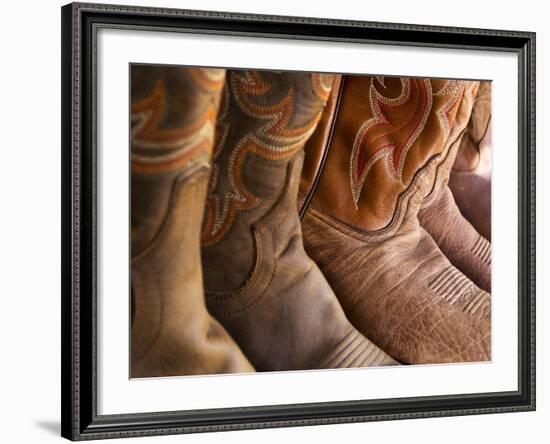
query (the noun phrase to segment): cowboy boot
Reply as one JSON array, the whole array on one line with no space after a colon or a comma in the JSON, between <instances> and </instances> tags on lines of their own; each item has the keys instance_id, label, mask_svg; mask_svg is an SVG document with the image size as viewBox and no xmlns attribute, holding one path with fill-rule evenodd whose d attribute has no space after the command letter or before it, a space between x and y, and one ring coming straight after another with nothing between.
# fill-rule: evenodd
<instances>
[{"instance_id":1,"label":"cowboy boot","mask_svg":"<svg viewBox=\"0 0 550 444\"><path fill-rule=\"evenodd\" d=\"M315 264L304 252L297 206L297 192L303 160L303 145L315 128L330 90L332 76L319 74L246 71L229 71L217 126L217 145L214 152L214 167L203 226L202 253L207 305L209 309L238 342L257 370L265 371L368 366L396 363L351 326L327 282Z\"/></svg>"},{"instance_id":2,"label":"cowboy boot","mask_svg":"<svg viewBox=\"0 0 550 444\"><path fill-rule=\"evenodd\" d=\"M200 230L210 171L209 161L213 145L215 120L225 74L223 70L214 69L138 66L134 65L131 72L132 98L132 262L133 315L131 346L131 377L146 377L237 372L251 372L253 368L232 339L219 323L208 314L204 299L200 255Z\"/></svg>"},{"instance_id":3,"label":"cowboy boot","mask_svg":"<svg viewBox=\"0 0 550 444\"><path fill-rule=\"evenodd\" d=\"M491 245L483 236L479 234L469 221L464 218L455 202L455 198L448 185L450 172L454 164L459 147L468 142L472 136L471 127L479 123L475 115L465 133L459 134L456 140L448 142L450 146L445 158L438 168L433 188L425 198L418 216L421 225L434 239L442 251L453 264L479 287L489 292L491 288ZM490 207L479 208L490 222ZM488 99L485 95L481 99L483 107L490 106L490 95ZM475 199L476 189L469 189L469 201ZM488 120L485 120L484 130L477 129L477 132L486 131ZM490 183L488 192L490 198ZM487 114L485 108L482 113ZM477 209L482 205L476 205ZM463 198L467 197L462 193Z\"/></svg>"},{"instance_id":4,"label":"cowboy boot","mask_svg":"<svg viewBox=\"0 0 550 444\"><path fill-rule=\"evenodd\" d=\"M320 166L316 180L302 182L314 189L301 189L306 204L302 224L305 250L318 265L336 294L350 320L361 332L398 361L411 364L480 361L490 360L490 295L479 288L450 263L427 232L420 226L417 216L424 198L433 187L438 167L449 151L449 141L455 141L468 122L477 83L413 78L346 76L343 80L339 103L325 149L306 149L306 156L327 151L324 162L308 162Z\"/></svg>"},{"instance_id":5,"label":"cowboy boot","mask_svg":"<svg viewBox=\"0 0 550 444\"><path fill-rule=\"evenodd\" d=\"M490 242L491 238L491 111L491 82L482 80L474 105L471 118L459 148L449 179L449 185L457 205L464 216L481 235Z\"/></svg>"}]
</instances>

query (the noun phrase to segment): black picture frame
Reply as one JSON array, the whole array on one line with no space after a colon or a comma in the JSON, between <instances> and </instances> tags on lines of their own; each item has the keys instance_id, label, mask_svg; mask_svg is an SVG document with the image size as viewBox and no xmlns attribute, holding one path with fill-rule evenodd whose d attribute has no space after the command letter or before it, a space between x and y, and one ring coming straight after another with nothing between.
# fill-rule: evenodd
<instances>
[{"instance_id":1,"label":"black picture frame","mask_svg":"<svg viewBox=\"0 0 550 444\"><path fill-rule=\"evenodd\" d=\"M75 440L309 425L523 411L535 410L535 33L526 32L335 20L327 19L242 14L95 4L72 3L62 7L62 79L62 247L62 437ZM519 184L519 228L517 239L519 248L518 289L518 391L460 395L317 403L98 416L95 366L96 336L96 178L97 174L95 136L95 48L96 30L100 27L109 27L213 34L363 43L410 45L429 47L511 52L517 55L519 70L519 133L518 146Z\"/></svg>"}]
</instances>

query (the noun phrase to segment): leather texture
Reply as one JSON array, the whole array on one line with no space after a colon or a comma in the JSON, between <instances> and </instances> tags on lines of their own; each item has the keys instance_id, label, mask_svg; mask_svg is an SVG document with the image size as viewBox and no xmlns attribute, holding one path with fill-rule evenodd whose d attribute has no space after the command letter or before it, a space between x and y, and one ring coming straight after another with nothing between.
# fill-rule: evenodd
<instances>
[{"instance_id":1,"label":"leather texture","mask_svg":"<svg viewBox=\"0 0 550 444\"><path fill-rule=\"evenodd\" d=\"M491 292L491 246L489 241L482 236L462 214L455 202L455 198L448 186L449 176L452 168L456 163L456 158L459 148L471 150L470 142L473 137L472 130L477 136L481 133L485 134L488 120L480 125L479 116L473 118L470 114L458 115L456 126L462 128L464 120L468 122L465 132L460 132L450 136L447 144L449 148L444 159L437 168L435 183L433 188L425 199L418 216L420 223L433 238L441 250L453 264L478 286L486 291ZM477 199L476 189L469 188L468 200ZM475 112L475 104L479 102L479 90L472 108ZM481 104L486 104L487 98L481 97ZM486 93L486 88L480 89L483 97ZM487 208L479 210L486 215ZM490 221L490 205L488 211L488 221ZM487 115L485 108L481 114ZM489 184L489 200L490 198L490 182ZM465 158L459 159L464 162Z\"/></svg>"},{"instance_id":2,"label":"leather texture","mask_svg":"<svg viewBox=\"0 0 550 444\"><path fill-rule=\"evenodd\" d=\"M332 76L302 73L283 73L252 71L230 71L217 127L220 135L215 151L214 174L211 182L203 227L202 255L208 308L234 337L257 370L293 370L319 368L354 367L395 364L393 360L356 330L347 319L331 288L317 266L305 253L297 207L297 196L303 161L303 146L314 130L331 90Z\"/></svg>"},{"instance_id":3,"label":"leather texture","mask_svg":"<svg viewBox=\"0 0 550 444\"><path fill-rule=\"evenodd\" d=\"M367 337L398 361L412 364L481 361L491 358L491 312L490 295L478 287L453 265L418 221L418 214L426 196L434 190L440 167L467 125L477 90L477 82L431 79L346 76L333 136L316 189L302 221L304 244L307 252L321 269L353 324Z\"/></svg>"},{"instance_id":4,"label":"leather texture","mask_svg":"<svg viewBox=\"0 0 550 444\"><path fill-rule=\"evenodd\" d=\"M161 67L133 65L131 73L132 79L132 292L131 377L149 377L254 371L253 367L227 332L208 312L205 305L200 256L200 237L202 213L205 203L210 170L208 163L214 141L214 124L225 75L223 70L193 68Z\"/></svg>"},{"instance_id":5,"label":"leather texture","mask_svg":"<svg viewBox=\"0 0 550 444\"><path fill-rule=\"evenodd\" d=\"M491 238L491 175L492 171L491 124L491 81L482 81L474 105L471 118L457 154L456 160L450 175L449 186L459 209L464 216L481 235L490 242Z\"/></svg>"},{"instance_id":6,"label":"leather texture","mask_svg":"<svg viewBox=\"0 0 550 444\"><path fill-rule=\"evenodd\" d=\"M462 92L461 82L432 79L346 76L344 80L344 89L330 149L312 201L316 207L344 222L372 231L382 230L392 223L398 208L398 200L410 185L419 167L425 164L434 156L440 155L452 125Z\"/></svg>"}]
</instances>

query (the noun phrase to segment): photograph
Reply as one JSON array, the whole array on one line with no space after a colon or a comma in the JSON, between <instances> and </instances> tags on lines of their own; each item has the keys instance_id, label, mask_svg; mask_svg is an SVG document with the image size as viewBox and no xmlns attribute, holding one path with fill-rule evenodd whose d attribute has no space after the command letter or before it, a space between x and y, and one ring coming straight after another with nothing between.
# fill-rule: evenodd
<instances>
[{"instance_id":1,"label":"photograph","mask_svg":"<svg viewBox=\"0 0 550 444\"><path fill-rule=\"evenodd\" d=\"M2 443L55 444L60 442L268 444L404 443L417 444L539 443L549 433L550 389L543 376L550 370L550 303L543 302L550 289L544 254L550 252L549 224L550 160L544 141L550 96L543 69L550 67L550 13L533 0L511 6L466 0L451 7L437 0L378 2L322 2L230 0L121 0L116 2L52 0L8 3L3 24L2 143L6 155L1 178L3 271L0 292L8 304L2 306Z\"/></svg>"},{"instance_id":2,"label":"photograph","mask_svg":"<svg viewBox=\"0 0 550 444\"><path fill-rule=\"evenodd\" d=\"M137 378L436 364L491 362L491 274L492 80L334 73L131 63L130 68L130 225L130 378Z\"/></svg>"},{"instance_id":3,"label":"photograph","mask_svg":"<svg viewBox=\"0 0 550 444\"><path fill-rule=\"evenodd\" d=\"M73 3L61 8L61 435L71 440L100 439L375 422L533 411L536 407L535 123L536 103L535 31L519 31L505 23L500 29L461 15L454 24L438 24L418 17L417 23L365 16L347 20L299 13L295 16L140 6Z\"/></svg>"}]
</instances>

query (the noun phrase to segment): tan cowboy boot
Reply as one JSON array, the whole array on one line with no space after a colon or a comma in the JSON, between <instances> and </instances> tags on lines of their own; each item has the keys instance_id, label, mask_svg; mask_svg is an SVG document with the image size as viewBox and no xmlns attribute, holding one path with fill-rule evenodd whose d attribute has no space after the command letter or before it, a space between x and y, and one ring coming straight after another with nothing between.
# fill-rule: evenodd
<instances>
[{"instance_id":1,"label":"tan cowboy boot","mask_svg":"<svg viewBox=\"0 0 550 444\"><path fill-rule=\"evenodd\" d=\"M315 264L304 252L297 208L297 192L303 160L303 145L315 128L331 88L332 76L319 74L246 71L229 71L217 129L217 144L214 155L214 168L203 229L202 254L208 308L235 338L256 368L261 371L348 367L395 364L393 360L351 326L327 282Z\"/></svg>"},{"instance_id":2,"label":"tan cowboy boot","mask_svg":"<svg viewBox=\"0 0 550 444\"><path fill-rule=\"evenodd\" d=\"M449 181L449 187L462 214L485 239L491 241L491 174L492 170L491 147L491 82L482 80L474 105L471 118L459 148L455 162L452 169Z\"/></svg>"},{"instance_id":3,"label":"tan cowboy boot","mask_svg":"<svg viewBox=\"0 0 550 444\"><path fill-rule=\"evenodd\" d=\"M490 295L477 287L449 262L433 240L419 224L417 216L424 197L433 187L437 169L449 151L448 141L455 141L468 122L478 82L469 82L406 78L345 76L329 140L325 162L307 161L311 165L321 165L315 182L304 180L303 185L316 188L300 190L307 205L302 223L305 249L323 272L353 324L376 344L398 361L412 364L490 360ZM308 145L305 156L325 151L317 148L310 151Z\"/></svg>"},{"instance_id":4,"label":"tan cowboy boot","mask_svg":"<svg viewBox=\"0 0 550 444\"><path fill-rule=\"evenodd\" d=\"M205 307L200 256L200 232L210 170L209 161L213 145L215 119L225 75L223 70L215 69L139 66L133 65L132 70L132 264L133 312L131 347L131 377L145 377L254 371L252 367L239 348L219 323L210 316Z\"/></svg>"},{"instance_id":5,"label":"tan cowboy boot","mask_svg":"<svg viewBox=\"0 0 550 444\"><path fill-rule=\"evenodd\" d=\"M448 185L450 172L454 164L458 149L465 143L469 145L472 137L481 132L485 133L489 118L484 119L483 129L473 127L479 125L478 116L473 115L464 136L460 133L454 141L448 141L450 146L444 160L438 167L434 187L425 198L418 216L421 225L434 239L442 251L453 264L479 287L489 292L491 291L491 245L472 225L461 213L455 202L453 195ZM474 108L486 115L486 106L490 106L490 92L486 98L486 90L482 88L481 106L485 109ZM468 197L464 193L458 194L464 199L472 200L477 199L476 188L467 189ZM490 225L490 201L488 206L476 205L485 216ZM486 193L490 196L490 184L485 179ZM479 104L477 98L475 103Z\"/></svg>"}]
</instances>

